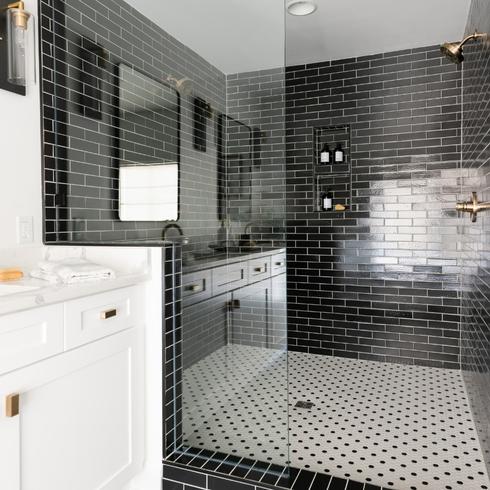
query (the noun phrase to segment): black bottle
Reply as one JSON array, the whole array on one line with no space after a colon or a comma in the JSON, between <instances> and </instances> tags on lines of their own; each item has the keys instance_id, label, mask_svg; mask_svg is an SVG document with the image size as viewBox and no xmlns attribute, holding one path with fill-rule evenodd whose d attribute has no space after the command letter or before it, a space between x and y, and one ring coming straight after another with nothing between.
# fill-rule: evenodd
<instances>
[{"instance_id":1,"label":"black bottle","mask_svg":"<svg viewBox=\"0 0 490 490\"><path fill-rule=\"evenodd\" d=\"M326 191L321 193L321 200L320 204L323 211L331 211L333 208L333 196L331 192L330 191Z\"/></svg>"},{"instance_id":2,"label":"black bottle","mask_svg":"<svg viewBox=\"0 0 490 490\"><path fill-rule=\"evenodd\" d=\"M320 154L320 163L323 164L330 164L331 162L331 154L329 149L328 144L325 143L322 148Z\"/></svg>"},{"instance_id":3,"label":"black bottle","mask_svg":"<svg viewBox=\"0 0 490 490\"><path fill-rule=\"evenodd\" d=\"M338 143L334 152L334 163L344 163L345 155L344 151L342 148L340 142L339 145Z\"/></svg>"}]
</instances>

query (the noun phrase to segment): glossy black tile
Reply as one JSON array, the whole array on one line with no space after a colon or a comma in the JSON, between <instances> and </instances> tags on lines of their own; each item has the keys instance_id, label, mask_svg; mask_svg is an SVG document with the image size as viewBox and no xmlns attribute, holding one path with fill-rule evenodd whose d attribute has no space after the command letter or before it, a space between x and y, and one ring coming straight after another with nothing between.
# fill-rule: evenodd
<instances>
[{"instance_id":1,"label":"glossy black tile","mask_svg":"<svg viewBox=\"0 0 490 490\"><path fill-rule=\"evenodd\" d=\"M490 323L489 319L490 303L490 275L487 265L490 247L488 228L488 217L480 213L476 222L472 224L465 212L461 219L462 275L462 303L461 352L463 376L465 381L474 419L487 468L490 469L490 378L489 374L490 358ZM480 201L490 201L489 177L490 173L490 154L489 150L490 136L490 76L488 68L489 48L486 43L472 43L465 54L465 61L462 66L463 76L463 125L462 178L461 200L469 200L472 192L476 192ZM472 0L466 33L490 32L490 5L485 0Z\"/></svg>"},{"instance_id":2,"label":"glossy black tile","mask_svg":"<svg viewBox=\"0 0 490 490\"><path fill-rule=\"evenodd\" d=\"M328 490L345 490L348 482L345 480L336 477L332 477L332 479L328 488Z\"/></svg>"},{"instance_id":3,"label":"glossy black tile","mask_svg":"<svg viewBox=\"0 0 490 490\"><path fill-rule=\"evenodd\" d=\"M187 484L203 488L206 484L207 478L205 474L199 473L194 471L190 471L173 466L168 465L164 465L163 475L165 479L173 480L181 482Z\"/></svg>"},{"instance_id":4,"label":"glossy black tile","mask_svg":"<svg viewBox=\"0 0 490 490\"><path fill-rule=\"evenodd\" d=\"M354 358L456 368L460 366L457 336L450 337L445 332L459 330L459 284L457 258L458 217L450 204L458 199L461 112L460 108L461 70L442 62L437 47L430 46L416 51L386 53L378 57L356 60L339 60L318 70L317 65L288 68L286 106L287 133L288 345L291 350ZM320 127L345 124L351 132L348 168L331 164L323 176L314 142ZM350 207L346 212L320 212L317 203L318 188L336 198L339 194ZM317 77L325 76L342 83L337 87L325 86L313 94L311 85L324 83ZM453 305L442 301L457 300ZM435 203L434 194L442 198ZM379 333L374 342L373 332Z\"/></svg>"},{"instance_id":5,"label":"glossy black tile","mask_svg":"<svg viewBox=\"0 0 490 490\"><path fill-rule=\"evenodd\" d=\"M210 476L208 479L208 489L211 490L253 490L254 486L236 481L232 480L227 480L227 479Z\"/></svg>"},{"instance_id":6,"label":"glossy black tile","mask_svg":"<svg viewBox=\"0 0 490 490\"><path fill-rule=\"evenodd\" d=\"M134 145L136 157L149 154L149 143L155 139L145 133L145 141L135 133L124 131L119 108L120 85L122 78L120 70L121 63L156 80L166 80L170 76L186 76L195 83L194 94L212 105L218 114L226 110L226 76L198 55L162 30L125 2L89 3L79 0L53 2L40 0L41 36L42 110L44 166L53 171L44 175L45 215L44 239L49 243L128 241L161 238L165 222L121 222L118 215L119 161L131 160L121 149ZM195 243L196 248L205 248L214 239L219 224L215 218L216 202L214 185L206 183L209 170L216 167L217 150L213 142L214 135L208 131L206 152L200 152L198 159L192 152L192 129L193 110L191 97L181 97L182 152L185 156L181 163L182 202L187 203L181 210L181 226ZM191 198L197 187L200 194L199 203ZM145 131L159 129L149 123ZM60 200L60 183L65 185Z\"/></svg>"}]
</instances>

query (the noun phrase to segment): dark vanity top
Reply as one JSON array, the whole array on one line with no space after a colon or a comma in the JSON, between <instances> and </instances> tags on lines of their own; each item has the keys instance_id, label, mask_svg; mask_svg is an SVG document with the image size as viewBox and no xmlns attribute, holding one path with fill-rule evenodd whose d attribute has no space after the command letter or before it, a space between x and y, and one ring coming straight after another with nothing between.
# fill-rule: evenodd
<instances>
[{"instance_id":1,"label":"dark vanity top","mask_svg":"<svg viewBox=\"0 0 490 490\"><path fill-rule=\"evenodd\" d=\"M130 240L108 241L67 241L45 242L45 246L60 246L83 247L87 246L94 247L164 247L172 244L172 242L163 240L153 239L142 239L140 240Z\"/></svg>"},{"instance_id":2,"label":"dark vanity top","mask_svg":"<svg viewBox=\"0 0 490 490\"><path fill-rule=\"evenodd\" d=\"M183 262L183 273L188 273L238 262L245 260L253 259L275 254L285 252L287 248L281 247L261 247L256 250L252 250L240 252L216 253L200 258L193 259L192 262Z\"/></svg>"}]
</instances>

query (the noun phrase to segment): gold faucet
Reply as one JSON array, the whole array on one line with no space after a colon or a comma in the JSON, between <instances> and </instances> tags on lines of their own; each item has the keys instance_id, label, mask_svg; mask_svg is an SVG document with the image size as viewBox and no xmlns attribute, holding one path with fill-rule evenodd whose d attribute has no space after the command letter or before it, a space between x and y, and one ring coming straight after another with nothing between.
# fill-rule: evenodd
<instances>
[{"instance_id":1,"label":"gold faucet","mask_svg":"<svg viewBox=\"0 0 490 490\"><path fill-rule=\"evenodd\" d=\"M456 208L458 211L470 213L470 217L472 222L476 222L478 213L485 210L490 209L490 202L478 202L477 192L472 192L472 200L467 202L459 202L456 204Z\"/></svg>"}]
</instances>

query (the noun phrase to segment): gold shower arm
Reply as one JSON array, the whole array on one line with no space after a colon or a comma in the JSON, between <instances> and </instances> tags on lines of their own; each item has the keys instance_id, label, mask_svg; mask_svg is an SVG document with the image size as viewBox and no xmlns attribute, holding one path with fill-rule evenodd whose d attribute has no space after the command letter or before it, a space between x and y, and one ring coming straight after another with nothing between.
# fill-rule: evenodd
<instances>
[{"instance_id":1,"label":"gold shower arm","mask_svg":"<svg viewBox=\"0 0 490 490\"><path fill-rule=\"evenodd\" d=\"M487 34L485 33L481 33L475 32L475 33L468 36L462 40L459 46L460 46L460 48L469 41L473 39L475 39L487 37Z\"/></svg>"},{"instance_id":2,"label":"gold shower arm","mask_svg":"<svg viewBox=\"0 0 490 490\"><path fill-rule=\"evenodd\" d=\"M456 208L458 211L470 213L470 217L472 222L476 222L478 213L485 210L490 209L490 202L478 202L477 192L472 192L472 200L467 202L459 202L456 204Z\"/></svg>"}]
</instances>

